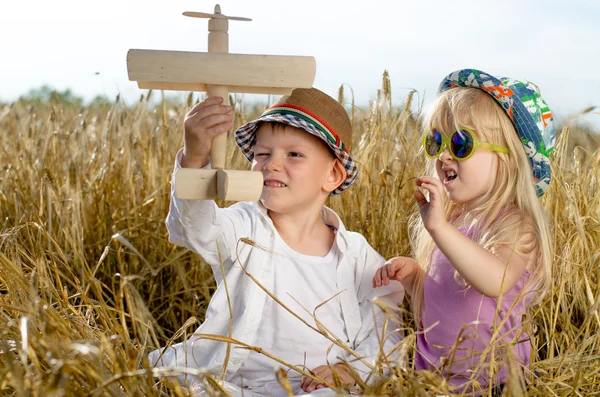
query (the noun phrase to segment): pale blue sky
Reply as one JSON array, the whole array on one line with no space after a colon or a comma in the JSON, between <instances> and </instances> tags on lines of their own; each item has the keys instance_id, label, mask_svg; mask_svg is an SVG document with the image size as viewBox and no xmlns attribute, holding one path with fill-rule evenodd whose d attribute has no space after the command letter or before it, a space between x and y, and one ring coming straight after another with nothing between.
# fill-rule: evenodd
<instances>
[{"instance_id":1,"label":"pale blue sky","mask_svg":"<svg viewBox=\"0 0 600 397\"><path fill-rule=\"evenodd\" d=\"M560 116L593 105L600 105L600 0L543 1L539 0L475 1L376 0L366 1L303 0L298 2L262 0L228 0L219 2L225 14L252 18L253 22L230 22L230 52L314 56L318 62L315 86L335 96L340 84L346 83L353 87L358 103L365 103L375 95L384 69L389 70L395 100L402 99L409 88L415 88L428 100L433 96L442 77L459 68L472 67L494 74L530 80L539 86L550 107ZM0 100L11 101L35 87L48 84L60 90L68 88L89 100L99 93L113 98L119 91L126 100L137 100L141 92L134 83L127 80L126 53L131 48L206 51L207 21L180 16L186 10L212 12L215 2L195 0L107 0L94 2L81 0L1 0L0 9Z\"/></svg>"}]
</instances>

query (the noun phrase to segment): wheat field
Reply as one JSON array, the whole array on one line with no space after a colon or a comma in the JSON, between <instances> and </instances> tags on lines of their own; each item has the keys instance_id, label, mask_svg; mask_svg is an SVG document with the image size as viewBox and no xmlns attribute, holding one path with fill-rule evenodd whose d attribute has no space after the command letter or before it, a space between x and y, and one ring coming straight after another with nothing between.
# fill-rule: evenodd
<instances>
[{"instance_id":1,"label":"wheat field","mask_svg":"<svg viewBox=\"0 0 600 397\"><path fill-rule=\"evenodd\" d=\"M164 101L156 107L149 104L149 97L160 93L145 93L135 105L126 106L118 99L111 104L73 105L52 101L37 103L22 101L0 105L0 393L4 396L184 396L190 393L175 382L148 368L146 353L170 340L181 341L202 322L207 303L215 287L210 268L197 256L168 242L164 223L169 203L169 179L175 154L182 145L183 116L199 96L190 94L185 103ZM554 179L543 201L553 225L555 250L552 291L532 317L533 374L524 387L516 381L507 383L505 396L600 396L600 153L598 136L571 119L562 123L552 161ZM386 73L376 99L367 108L356 107L349 87L341 87L338 98L348 108L354 127L354 154L362 172L351 192L331 199L328 204L340 214L348 229L362 233L376 250L386 257L409 254L408 221L414 210L414 177L420 175L424 160L419 153L416 120L419 104L413 103L414 92L405 97L402 106L392 106L390 83ZM409 314L398 327L404 335L402 359L385 375L382 362L372 384L361 386L361 395L432 396L448 394L446 382L427 371L416 372L410 367L415 335ZM264 108L248 105L234 97L235 127L256 116ZM228 161L232 168L249 167L230 139ZM219 383L208 380L215 395L220 394Z\"/></svg>"}]
</instances>

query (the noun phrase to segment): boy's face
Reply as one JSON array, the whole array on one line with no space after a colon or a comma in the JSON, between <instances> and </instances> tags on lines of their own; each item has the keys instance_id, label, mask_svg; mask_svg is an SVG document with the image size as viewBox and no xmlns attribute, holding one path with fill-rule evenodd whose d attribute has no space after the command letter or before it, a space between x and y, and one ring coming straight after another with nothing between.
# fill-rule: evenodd
<instances>
[{"instance_id":1,"label":"boy's face","mask_svg":"<svg viewBox=\"0 0 600 397\"><path fill-rule=\"evenodd\" d=\"M287 213L302 212L309 209L320 210L330 192L338 186L333 186L332 175L337 160L322 140L303 130L282 123L261 123L257 133L252 170L263 172L264 183L261 201L268 210L279 213Z\"/></svg>"}]
</instances>

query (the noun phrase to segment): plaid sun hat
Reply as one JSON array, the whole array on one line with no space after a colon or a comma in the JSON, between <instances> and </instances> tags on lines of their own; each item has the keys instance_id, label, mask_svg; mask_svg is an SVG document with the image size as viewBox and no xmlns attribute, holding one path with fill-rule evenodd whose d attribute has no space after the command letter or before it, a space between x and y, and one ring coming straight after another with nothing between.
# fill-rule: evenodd
<instances>
[{"instance_id":1,"label":"plaid sun hat","mask_svg":"<svg viewBox=\"0 0 600 397\"><path fill-rule=\"evenodd\" d=\"M253 160L256 141L256 134L261 122L273 122L286 124L303 130L322 139L339 159L345 168L347 173L346 180L335 190L330 194L331 196L339 194L351 186L358 176L358 169L350 154L352 143L352 126L346 111L339 103L328 95L314 88L293 90L290 95L284 96L276 103L264 111L260 117L238 128L235 133L235 139L238 146L244 155L249 161Z\"/></svg>"},{"instance_id":2,"label":"plaid sun hat","mask_svg":"<svg viewBox=\"0 0 600 397\"><path fill-rule=\"evenodd\" d=\"M551 174L549 157L554 147L556 133L552 113L534 85L528 82L524 82L504 77L495 77L476 69L463 69L449 74L441 83L438 90L438 94L454 87L468 87L479 88L491 95L502 107L513 123L520 137L530 161L536 192L539 198L544 194L550 184Z\"/></svg>"}]
</instances>

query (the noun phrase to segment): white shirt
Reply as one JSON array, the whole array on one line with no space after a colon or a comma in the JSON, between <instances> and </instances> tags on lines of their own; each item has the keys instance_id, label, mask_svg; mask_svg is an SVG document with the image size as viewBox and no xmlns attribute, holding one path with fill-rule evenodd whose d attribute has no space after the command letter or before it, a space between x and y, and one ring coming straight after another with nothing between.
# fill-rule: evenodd
<instances>
[{"instance_id":1,"label":"white shirt","mask_svg":"<svg viewBox=\"0 0 600 397\"><path fill-rule=\"evenodd\" d=\"M158 362L160 349L150 353L148 361L155 366L176 366L207 369L210 373L219 374L223 367L228 343L201 338L201 334L229 335L230 313L223 277L225 273L232 308L233 322L232 338L250 344L255 340L260 326L266 327L277 320L265 316L265 307L271 299L242 269L241 264L269 291L274 291L278 270L286 249L264 207L260 203L240 202L221 210L213 201L177 199L174 194L174 171L172 182L170 210L166 220L170 241L198 253L212 267L217 287L207 309L205 321L187 341L169 347ZM372 289L372 279L376 270L386 262L367 242L361 234L347 231L336 213L324 206L322 214L325 223L337 229L335 244L339 250L338 261L335 271L336 292L342 291L339 297L345 335L345 343L369 363L374 363L380 349L379 340L386 315L371 301L376 297L392 305L400 305L404 292L397 285ZM248 358L250 350L231 347L225 381L234 381L240 368ZM369 367L341 348L334 346L329 353L330 363L346 361L352 365L365 377L369 374ZM395 331L386 340L384 348L387 352L400 341L400 335ZM265 387L270 391L277 385L275 373ZM175 172L180 166L181 150L175 162ZM248 238L256 244L252 245L241 242L241 238ZM294 297L301 302L311 294ZM295 327L279 332L295 332ZM277 357L278 351L268 352ZM222 272L220 257L223 263L224 273Z\"/></svg>"},{"instance_id":2,"label":"white shirt","mask_svg":"<svg viewBox=\"0 0 600 397\"><path fill-rule=\"evenodd\" d=\"M339 262L339 250L334 242L329 253L324 257L304 255L292 250L276 233L276 238L281 240L285 257L275 265L273 293L282 303L312 326L318 328L312 315L313 311L318 321L334 335L343 340L347 339L337 284L337 266ZM304 324L274 300L266 298L262 319L252 345L259 346L268 352L276 352L279 359L302 368L312 369L327 362L326 354L332 342ZM259 352L250 351L247 358L238 371L237 378L231 381L246 386L249 391L271 394L269 390L264 390L264 385L273 380L273 368L281 365ZM287 376L293 388L299 391L303 374L295 371L288 371ZM330 357L330 361L337 361L335 357Z\"/></svg>"}]
</instances>

